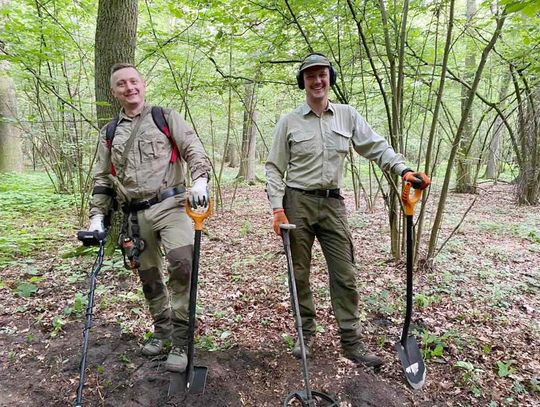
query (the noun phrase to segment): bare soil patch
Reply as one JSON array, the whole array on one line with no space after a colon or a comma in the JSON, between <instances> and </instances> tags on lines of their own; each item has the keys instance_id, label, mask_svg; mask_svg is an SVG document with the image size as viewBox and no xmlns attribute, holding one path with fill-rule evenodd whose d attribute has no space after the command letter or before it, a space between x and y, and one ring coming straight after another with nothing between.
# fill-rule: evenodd
<instances>
[{"instance_id":1,"label":"bare soil patch","mask_svg":"<svg viewBox=\"0 0 540 407\"><path fill-rule=\"evenodd\" d=\"M415 271L416 306L413 320L419 341L426 351L427 383L422 391L412 392L406 385L393 345L399 338L404 316L405 264L390 261L386 211L380 201L373 212L351 210L350 222L355 243L365 343L385 358L387 364L378 372L356 367L339 355L339 342L329 300L326 268L319 247L314 252L312 280L320 327L314 357L310 365L312 388L334 394L342 406L390 406L540 405L538 389L539 359L540 216L537 208L516 208L510 200L510 185L491 185L481 188L478 199L462 226L442 251L433 267ZM118 254L104 266L98 281L94 324L92 328L83 405L89 406L281 406L287 393L303 387L301 368L288 349L295 335L287 290L285 257L280 243L271 230L271 217L262 186L238 189L233 207L228 207L231 195L226 196L227 208L211 216L203 236L200 274L197 364L210 367L205 395L167 398L168 376L163 367L163 358L148 359L139 354L144 335L151 327L137 279L121 268ZM84 322L84 300L93 257L61 258L61 254L78 243L73 239L58 243L58 252L40 253L1 269L0 350L0 406L33 405L59 406L74 405ZM448 236L476 195L451 195L441 239ZM27 299L15 294L18 283L28 278L29 267L37 271L39 291ZM507 374L497 362L507 364ZM352 205L353 199L349 193L346 201Z\"/></svg>"}]
</instances>

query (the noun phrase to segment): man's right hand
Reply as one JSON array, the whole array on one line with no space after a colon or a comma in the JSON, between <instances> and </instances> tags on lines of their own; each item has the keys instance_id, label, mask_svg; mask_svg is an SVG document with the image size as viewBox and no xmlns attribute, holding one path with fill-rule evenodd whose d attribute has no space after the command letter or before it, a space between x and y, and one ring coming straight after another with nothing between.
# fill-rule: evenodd
<instances>
[{"instance_id":1,"label":"man's right hand","mask_svg":"<svg viewBox=\"0 0 540 407\"><path fill-rule=\"evenodd\" d=\"M280 225L283 224L288 224L289 222L285 214L285 212L283 208L277 208L273 210L273 228L276 234L280 236L281 236L281 232Z\"/></svg>"},{"instance_id":2,"label":"man's right hand","mask_svg":"<svg viewBox=\"0 0 540 407\"><path fill-rule=\"evenodd\" d=\"M104 232L104 215L102 214L94 214L90 219L90 224L88 228L88 231L93 231Z\"/></svg>"},{"instance_id":3,"label":"man's right hand","mask_svg":"<svg viewBox=\"0 0 540 407\"><path fill-rule=\"evenodd\" d=\"M411 170L406 170L402 176L403 181L412 183L413 188L423 190L427 188L431 183L430 179L425 173L421 172L414 172Z\"/></svg>"}]
</instances>

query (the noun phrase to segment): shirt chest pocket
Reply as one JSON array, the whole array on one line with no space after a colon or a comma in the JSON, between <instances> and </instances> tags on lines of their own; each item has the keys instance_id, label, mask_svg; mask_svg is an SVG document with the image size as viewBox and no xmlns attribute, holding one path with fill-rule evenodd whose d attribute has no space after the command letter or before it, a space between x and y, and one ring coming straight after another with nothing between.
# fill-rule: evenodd
<instances>
[{"instance_id":1,"label":"shirt chest pocket","mask_svg":"<svg viewBox=\"0 0 540 407\"><path fill-rule=\"evenodd\" d=\"M316 133L302 130L293 130L290 135L290 149L292 154L303 155L307 155L315 153L317 149L316 142L315 134Z\"/></svg>"},{"instance_id":2,"label":"shirt chest pocket","mask_svg":"<svg viewBox=\"0 0 540 407\"><path fill-rule=\"evenodd\" d=\"M166 157L168 153L167 148L166 140L143 140L138 141L139 158L141 163L145 163L151 161L160 159Z\"/></svg>"},{"instance_id":3,"label":"shirt chest pocket","mask_svg":"<svg viewBox=\"0 0 540 407\"><path fill-rule=\"evenodd\" d=\"M352 135L351 132L344 130L332 128L330 135L330 139L328 143L329 148L334 149L338 152L342 153L346 153L349 151L349 147Z\"/></svg>"}]
</instances>

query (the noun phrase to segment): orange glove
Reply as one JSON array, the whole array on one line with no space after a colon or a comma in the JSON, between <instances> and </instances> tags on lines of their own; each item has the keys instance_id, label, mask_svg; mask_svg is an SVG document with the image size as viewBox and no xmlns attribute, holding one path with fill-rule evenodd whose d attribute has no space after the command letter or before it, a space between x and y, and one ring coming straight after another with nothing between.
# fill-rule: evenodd
<instances>
[{"instance_id":1,"label":"orange glove","mask_svg":"<svg viewBox=\"0 0 540 407\"><path fill-rule=\"evenodd\" d=\"M281 236L281 232L280 225L283 224L288 224L289 222L285 214L285 213L284 209L280 208L278 208L273 210L273 228L274 230L277 235Z\"/></svg>"},{"instance_id":2,"label":"orange glove","mask_svg":"<svg viewBox=\"0 0 540 407\"><path fill-rule=\"evenodd\" d=\"M423 190L429 186L431 182L430 178L424 173L420 172L414 172L411 170L405 170L402 178L404 182L409 182L412 184L413 188Z\"/></svg>"}]
</instances>

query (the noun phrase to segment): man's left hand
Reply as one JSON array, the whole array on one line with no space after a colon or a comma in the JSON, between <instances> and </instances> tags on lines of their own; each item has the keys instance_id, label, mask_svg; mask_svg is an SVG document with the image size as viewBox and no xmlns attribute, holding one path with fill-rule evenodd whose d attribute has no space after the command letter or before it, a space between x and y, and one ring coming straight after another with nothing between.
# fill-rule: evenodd
<instances>
[{"instance_id":1,"label":"man's left hand","mask_svg":"<svg viewBox=\"0 0 540 407\"><path fill-rule=\"evenodd\" d=\"M429 186L431 182L430 178L423 172L419 172L407 171L402 177L404 182L409 182L412 184L413 188L423 190Z\"/></svg>"},{"instance_id":2,"label":"man's left hand","mask_svg":"<svg viewBox=\"0 0 540 407\"><path fill-rule=\"evenodd\" d=\"M195 210L198 206L207 207L209 203L209 193L207 185L207 178L201 177L194 181L190 191L190 195L191 205Z\"/></svg>"}]
</instances>

